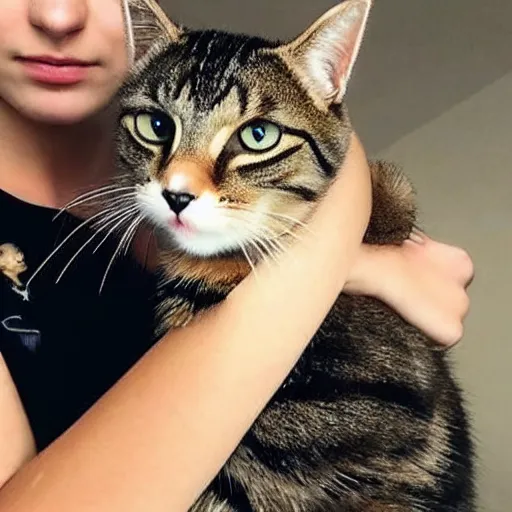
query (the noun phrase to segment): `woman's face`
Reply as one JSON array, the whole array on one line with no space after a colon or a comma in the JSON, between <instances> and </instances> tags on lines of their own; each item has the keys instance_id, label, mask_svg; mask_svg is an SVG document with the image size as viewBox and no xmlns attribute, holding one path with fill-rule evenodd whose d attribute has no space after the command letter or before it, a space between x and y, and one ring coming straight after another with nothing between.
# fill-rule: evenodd
<instances>
[{"instance_id":1,"label":"woman's face","mask_svg":"<svg viewBox=\"0 0 512 512\"><path fill-rule=\"evenodd\" d=\"M125 77L128 67L122 0L0 0L0 100L6 102L28 118L49 123L76 123L88 117L109 103Z\"/></svg>"}]
</instances>

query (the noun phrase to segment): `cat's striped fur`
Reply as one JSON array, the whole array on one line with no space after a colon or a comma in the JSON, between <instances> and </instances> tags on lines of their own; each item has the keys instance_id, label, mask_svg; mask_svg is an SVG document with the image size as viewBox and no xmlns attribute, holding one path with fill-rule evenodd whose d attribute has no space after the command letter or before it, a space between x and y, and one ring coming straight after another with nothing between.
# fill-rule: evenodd
<instances>
[{"instance_id":1,"label":"cat's striped fur","mask_svg":"<svg viewBox=\"0 0 512 512\"><path fill-rule=\"evenodd\" d=\"M158 331L183 325L200 312L223 299L252 269L248 259L259 261L264 254L281 250L292 240L341 167L352 130L342 98L361 39L369 8L369 0L349 0L334 8L294 42L282 45L257 38L212 31L188 31L171 24L151 0L132 0L131 5L140 62L121 93L120 166L128 185L136 185L138 204L158 228L160 243L168 245L161 252L162 284ZM450 373L447 357L433 348L427 339L383 304L371 298L341 295L304 355L211 486L191 509L195 512L466 511L473 510L473 465L470 435L460 393ZM373 162L374 206L366 241L373 243L399 243L408 237L416 220L412 188L395 165ZM255 119L269 121L280 128L279 143L267 151L255 151L245 146L242 130L249 126L248 136L256 139L274 132L268 125L249 124ZM171 211L179 198L187 203L180 216L190 229L183 226ZM147 139L148 134L172 134L164 142Z\"/></svg>"}]
</instances>

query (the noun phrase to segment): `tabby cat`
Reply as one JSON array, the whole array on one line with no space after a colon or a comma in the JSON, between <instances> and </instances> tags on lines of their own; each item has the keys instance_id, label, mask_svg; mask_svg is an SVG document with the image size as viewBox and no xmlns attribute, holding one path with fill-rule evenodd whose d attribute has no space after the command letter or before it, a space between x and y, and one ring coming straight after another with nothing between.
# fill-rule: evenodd
<instances>
[{"instance_id":1,"label":"tabby cat","mask_svg":"<svg viewBox=\"0 0 512 512\"><path fill-rule=\"evenodd\" d=\"M117 201L133 201L133 221L145 217L157 228L161 250L161 303L158 313L159 332L187 324L194 316L222 300L251 271L252 263L274 254L291 242L335 177L344 160L352 130L343 99L370 12L370 0L346 0L329 11L294 41L285 44L213 30L191 31L172 23L152 0L132 0L131 5L136 47L137 66L120 93L119 163L123 179ZM446 355L434 349L425 336L376 299L341 295L296 367L252 427L216 479L191 509L196 512L474 511L473 455L468 424L459 389L451 376ZM376 161L372 165L374 192L373 212L365 240L370 243L400 243L408 237L416 221L413 192L407 180L394 165Z\"/></svg>"}]
</instances>

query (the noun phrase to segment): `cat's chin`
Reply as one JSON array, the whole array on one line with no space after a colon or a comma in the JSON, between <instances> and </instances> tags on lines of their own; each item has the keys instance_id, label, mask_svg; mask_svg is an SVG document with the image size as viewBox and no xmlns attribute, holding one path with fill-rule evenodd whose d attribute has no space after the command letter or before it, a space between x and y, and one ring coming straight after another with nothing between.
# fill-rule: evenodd
<instances>
[{"instance_id":1,"label":"cat's chin","mask_svg":"<svg viewBox=\"0 0 512 512\"><path fill-rule=\"evenodd\" d=\"M197 232L192 234L173 231L171 234L173 244L175 248L191 256L199 258L212 258L240 251L240 241L226 234Z\"/></svg>"}]
</instances>

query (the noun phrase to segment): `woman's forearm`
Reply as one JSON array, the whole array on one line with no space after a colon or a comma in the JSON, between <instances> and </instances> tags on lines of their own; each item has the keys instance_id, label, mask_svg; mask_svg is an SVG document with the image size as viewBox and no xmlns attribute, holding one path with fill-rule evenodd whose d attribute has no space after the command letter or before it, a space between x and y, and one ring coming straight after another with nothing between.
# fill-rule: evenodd
<instances>
[{"instance_id":1,"label":"woman's forearm","mask_svg":"<svg viewBox=\"0 0 512 512\"><path fill-rule=\"evenodd\" d=\"M343 286L356 255L370 214L370 179L361 145L355 140L342 174L316 212L309 226L313 234L304 233L304 238L282 256L279 266L260 266L257 278L252 274L218 307L187 327L167 335L80 420L44 452L19 471L0 492L0 511L58 512L72 510L76 512L186 511L201 491L215 475L286 376L323 320Z\"/></svg>"}]
</instances>

